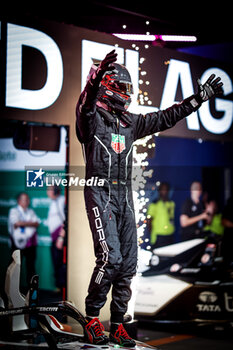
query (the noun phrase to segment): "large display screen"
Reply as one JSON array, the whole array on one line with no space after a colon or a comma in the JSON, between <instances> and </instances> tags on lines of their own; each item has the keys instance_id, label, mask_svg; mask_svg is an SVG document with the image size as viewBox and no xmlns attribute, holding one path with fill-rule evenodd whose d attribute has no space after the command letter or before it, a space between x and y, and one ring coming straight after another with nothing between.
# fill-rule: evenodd
<instances>
[{"instance_id":1,"label":"large display screen","mask_svg":"<svg viewBox=\"0 0 233 350\"><path fill-rule=\"evenodd\" d=\"M163 134L167 136L210 139L215 140L232 140L233 103L232 98L233 87L232 82L232 69L225 64L171 50L135 43L118 39L112 36L75 27L53 23L31 23L28 19L28 23L19 24L1 21L1 117L7 117L17 119L29 114L32 119L53 119L55 113L58 119L63 119L65 112L68 118L74 110L74 105L79 94L85 83L91 64L96 60L100 60L111 50L115 48L118 54L118 62L125 64L131 74L134 87L134 94L131 110L137 113L146 113L158 109L164 109L198 91L196 81L199 77L203 83L213 73L221 77L224 84L224 95L204 104L199 110L180 123L174 128Z\"/></svg>"}]
</instances>

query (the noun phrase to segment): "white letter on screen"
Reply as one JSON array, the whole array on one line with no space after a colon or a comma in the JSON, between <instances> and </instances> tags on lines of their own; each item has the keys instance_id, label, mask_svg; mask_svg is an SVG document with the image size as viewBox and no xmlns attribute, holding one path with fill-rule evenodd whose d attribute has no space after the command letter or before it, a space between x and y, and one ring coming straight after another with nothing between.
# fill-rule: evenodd
<instances>
[{"instance_id":1,"label":"white letter on screen","mask_svg":"<svg viewBox=\"0 0 233 350\"><path fill-rule=\"evenodd\" d=\"M57 45L51 37L40 31L34 29L12 24L7 24L7 53L6 84L6 106L11 107L34 110L38 110L46 108L53 104L60 94L63 82L63 65L61 53ZM22 49L23 45L32 47L40 51L43 55L46 61L47 67L47 79L45 85L40 89L36 90L22 89Z\"/></svg>"}]
</instances>

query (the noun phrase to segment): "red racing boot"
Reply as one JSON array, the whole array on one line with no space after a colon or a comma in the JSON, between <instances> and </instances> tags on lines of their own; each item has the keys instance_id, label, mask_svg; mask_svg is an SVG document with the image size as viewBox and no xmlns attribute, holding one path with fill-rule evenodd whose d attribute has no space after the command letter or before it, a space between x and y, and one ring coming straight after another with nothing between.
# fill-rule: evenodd
<instances>
[{"instance_id":1,"label":"red racing boot","mask_svg":"<svg viewBox=\"0 0 233 350\"><path fill-rule=\"evenodd\" d=\"M111 325L109 341L117 344L123 347L134 347L136 346L136 342L129 336L124 327L122 323L120 324L116 324L112 323Z\"/></svg>"},{"instance_id":2,"label":"red racing boot","mask_svg":"<svg viewBox=\"0 0 233 350\"><path fill-rule=\"evenodd\" d=\"M89 343L95 344L98 345L102 345L107 344L109 340L107 336L104 333L104 327L101 323L97 317L96 318L90 319L90 320L86 326L85 327L85 335Z\"/></svg>"}]
</instances>

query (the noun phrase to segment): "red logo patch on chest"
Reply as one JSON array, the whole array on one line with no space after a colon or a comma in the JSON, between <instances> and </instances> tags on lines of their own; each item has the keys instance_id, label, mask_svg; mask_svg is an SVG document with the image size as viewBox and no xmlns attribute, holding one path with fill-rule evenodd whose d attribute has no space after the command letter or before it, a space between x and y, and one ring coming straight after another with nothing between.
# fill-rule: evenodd
<instances>
[{"instance_id":1,"label":"red logo patch on chest","mask_svg":"<svg viewBox=\"0 0 233 350\"><path fill-rule=\"evenodd\" d=\"M112 149L118 154L122 153L122 151L124 151L126 147L125 144L125 137L124 135L114 134L112 132L111 136L112 134L112 138L111 145Z\"/></svg>"}]
</instances>

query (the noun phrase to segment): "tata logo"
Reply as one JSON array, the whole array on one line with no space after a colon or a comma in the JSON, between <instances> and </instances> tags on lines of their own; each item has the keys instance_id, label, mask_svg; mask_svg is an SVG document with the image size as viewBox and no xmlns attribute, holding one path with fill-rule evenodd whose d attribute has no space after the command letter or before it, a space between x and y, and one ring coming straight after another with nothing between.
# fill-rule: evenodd
<instances>
[{"instance_id":1,"label":"tata logo","mask_svg":"<svg viewBox=\"0 0 233 350\"><path fill-rule=\"evenodd\" d=\"M198 311L201 312L221 312L221 309L219 305L211 304L197 304Z\"/></svg>"},{"instance_id":2,"label":"tata logo","mask_svg":"<svg viewBox=\"0 0 233 350\"><path fill-rule=\"evenodd\" d=\"M205 303L212 303L216 302L218 298L216 294L212 292L206 291L205 291L199 294L199 300Z\"/></svg>"},{"instance_id":3,"label":"tata logo","mask_svg":"<svg viewBox=\"0 0 233 350\"><path fill-rule=\"evenodd\" d=\"M199 312L220 312L222 311L220 305L216 304L219 298L218 297L215 292L206 291L204 291L199 294L198 298L202 303L196 305L197 308ZM225 292L223 295L222 302L225 307L225 311L232 313L233 311L233 296Z\"/></svg>"},{"instance_id":4,"label":"tata logo","mask_svg":"<svg viewBox=\"0 0 233 350\"><path fill-rule=\"evenodd\" d=\"M200 293L198 299L204 304L198 304L196 305L199 312L221 312L221 309L219 305L217 304L213 304L218 300L218 296L213 292L208 291L204 291Z\"/></svg>"}]
</instances>

